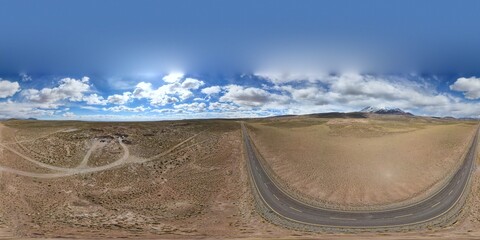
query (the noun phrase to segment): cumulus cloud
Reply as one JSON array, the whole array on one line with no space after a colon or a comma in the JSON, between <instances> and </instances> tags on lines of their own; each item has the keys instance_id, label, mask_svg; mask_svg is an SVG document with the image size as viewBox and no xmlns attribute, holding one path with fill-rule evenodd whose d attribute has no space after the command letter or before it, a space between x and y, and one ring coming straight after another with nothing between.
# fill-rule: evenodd
<instances>
[{"instance_id":1,"label":"cumulus cloud","mask_svg":"<svg viewBox=\"0 0 480 240\"><path fill-rule=\"evenodd\" d=\"M187 78L182 82L181 87L181 88L188 89L197 89L201 86L204 85L204 82L196 79L191 78Z\"/></svg>"},{"instance_id":2,"label":"cumulus cloud","mask_svg":"<svg viewBox=\"0 0 480 240\"><path fill-rule=\"evenodd\" d=\"M19 91L20 91L20 86L18 82L12 82L5 80L1 80L0 78L0 98L5 98L13 96L13 95Z\"/></svg>"},{"instance_id":3,"label":"cumulus cloud","mask_svg":"<svg viewBox=\"0 0 480 240\"><path fill-rule=\"evenodd\" d=\"M229 85L225 87L226 93L220 98L220 102L231 102L237 104L241 106L258 107L263 106L269 104L275 104L273 103L283 104L287 103L289 97L269 92L259 88L251 87L245 87L237 85Z\"/></svg>"},{"instance_id":4,"label":"cumulus cloud","mask_svg":"<svg viewBox=\"0 0 480 240\"><path fill-rule=\"evenodd\" d=\"M265 79L275 84L283 84L293 82L298 82L305 81L314 82L319 81L329 76L328 75L320 72L303 71L299 72L298 71L294 72L282 71L260 71L253 74L256 76Z\"/></svg>"},{"instance_id":5,"label":"cumulus cloud","mask_svg":"<svg viewBox=\"0 0 480 240\"><path fill-rule=\"evenodd\" d=\"M151 110L151 112L156 113L183 113L183 110L181 109L174 109L166 108L164 109L155 109Z\"/></svg>"},{"instance_id":6,"label":"cumulus cloud","mask_svg":"<svg viewBox=\"0 0 480 240\"><path fill-rule=\"evenodd\" d=\"M236 106L236 105L229 103L211 102L209 105L208 109L212 111L226 112L230 112L240 110L240 107Z\"/></svg>"},{"instance_id":7,"label":"cumulus cloud","mask_svg":"<svg viewBox=\"0 0 480 240\"><path fill-rule=\"evenodd\" d=\"M67 112L61 115L66 118L73 118L77 116L73 113L71 112Z\"/></svg>"},{"instance_id":8,"label":"cumulus cloud","mask_svg":"<svg viewBox=\"0 0 480 240\"><path fill-rule=\"evenodd\" d=\"M178 73L179 72L175 73L171 73L167 75L162 78L166 83L172 83L179 82L182 78L183 80L184 74L182 73Z\"/></svg>"},{"instance_id":9,"label":"cumulus cloud","mask_svg":"<svg viewBox=\"0 0 480 240\"><path fill-rule=\"evenodd\" d=\"M124 92L124 93L120 95L121 94L115 94L108 97L107 100L110 103L120 105L126 104L131 98L132 93L130 92Z\"/></svg>"},{"instance_id":10,"label":"cumulus cloud","mask_svg":"<svg viewBox=\"0 0 480 240\"><path fill-rule=\"evenodd\" d=\"M87 96L85 96L83 97L83 101L84 101L89 105L106 105L108 101L109 100L104 99L103 97L96 94L91 94Z\"/></svg>"},{"instance_id":11,"label":"cumulus cloud","mask_svg":"<svg viewBox=\"0 0 480 240\"><path fill-rule=\"evenodd\" d=\"M155 97L151 98L150 103L152 106L164 106L168 104L171 104L179 102L179 99L175 97L167 95L159 95L157 96L153 96Z\"/></svg>"},{"instance_id":12,"label":"cumulus cloud","mask_svg":"<svg viewBox=\"0 0 480 240\"><path fill-rule=\"evenodd\" d=\"M53 106L58 104L59 101L66 100L77 102L83 101L90 105L105 105L109 102L101 96L95 94L85 95L89 92L91 92L91 87L88 76L81 79L66 78L59 80L59 87L49 88L44 88L40 90L34 89L28 89L22 92L23 95L27 100L38 103L42 103Z\"/></svg>"},{"instance_id":13,"label":"cumulus cloud","mask_svg":"<svg viewBox=\"0 0 480 240\"><path fill-rule=\"evenodd\" d=\"M212 87L207 87L202 89L201 92L207 95L212 95L217 94L221 92L221 87L219 86L210 86Z\"/></svg>"},{"instance_id":14,"label":"cumulus cloud","mask_svg":"<svg viewBox=\"0 0 480 240\"><path fill-rule=\"evenodd\" d=\"M59 87L49 88L44 88L40 90L34 89L29 89L22 91L22 95L29 101L37 103L41 103L48 107L53 107L57 106L59 101L66 100L75 102L82 101L84 97L84 94L90 91L89 79L88 77L84 77L81 79L66 78L59 80Z\"/></svg>"},{"instance_id":15,"label":"cumulus cloud","mask_svg":"<svg viewBox=\"0 0 480 240\"><path fill-rule=\"evenodd\" d=\"M133 91L132 96L133 98L142 99L149 99L151 106L162 106L183 101L194 96L192 90L196 90L200 88L204 83L203 81L196 79L191 78L187 78L181 82L183 75L175 81L171 83L163 85L157 88L153 88L152 84L147 82L142 82L138 83Z\"/></svg>"},{"instance_id":16,"label":"cumulus cloud","mask_svg":"<svg viewBox=\"0 0 480 240\"><path fill-rule=\"evenodd\" d=\"M306 103L316 105L321 105L328 104L329 102L329 98L333 96L328 96L329 94L325 92L325 90L320 87L316 86L311 86L300 88L295 88L289 85L274 88L277 89L281 90L290 94L293 101L300 102L303 104Z\"/></svg>"},{"instance_id":17,"label":"cumulus cloud","mask_svg":"<svg viewBox=\"0 0 480 240\"><path fill-rule=\"evenodd\" d=\"M448 104L451 100L448 96L429 91L429 89L424 89L413 82L406 79L402 79L355 74L346 74L330 78L330 92L337 95L336 99L348 104L354 103L354 101L361 102L370 102L377 105L379 101L391 105L397 105L397 107L416 108L427 106L440 106Z\"/></svg>"},{"instance_id":18,"label":"cumulus cloud","mask_svg":"<svg viewBox=\"0 0 480 240\"><path fill-rule=\"evenodd\" d=\"M100 107L88 106L80 106L81 109L84 109L94 111L98 111L102 109Z\"/></svg>"},{"instance_id":19,"label":"cumulus cloud","mask_svg":"<svg viewBox=\"0 0 480 240\"><path fill-rule=\"evenodd\" d=\"M194 102L193 103L187 104L179 104L174 106L175 109L182 109L183 111L190 112L202 112L206 110L207 106L205 103L201 102L202 103Z\"/></svg>"},{"instance_id":20,"label":"cumulus cloud","mask_svg":"<svg viewBox=\"0 0 480 240\"><path fill-rule=\"evenodd\" d=\"M416 75L403 76L399 75L374 75L351 73L328 75L312 73L265 73L257 75L259 82L248 81L246 85L238 84L203 87L206 82L193 78L185 78L183 74L170 74L164 77L165 83L156 87L153 83L142 81L124 92L104 97L97 92L93 93L93 86L87 76L81 79L67 78L62 79L54 86L49 88L20 90L20 83L0 80L0 98L9 98L0 102L0 118L11 117L24 117L53 116L69 118L71 113L77 114L76 118L82 118L74 111L79 108L95 111L124 112L151 114L160 112L159 117L186 118L199 117L268 116L278 114L301 114L331 111L357 111L366 106L385 107L398 107L417 114L444 116L450 115L460 117L478 117L480 113L477 104L464 99L480 99L480 79L474 77L457 79L450 87L451 91L462 91L466 98L456 97L446 92L438 92L426 79L426 83ZM13 96L20 91L22 97L12 101L9 97ZM59 110L60 106L70 107L74 110ZM148 102L146 106L136 104L142 100L141 104ZM68 105L70 101L77 104Z\"/></svg>"},{"instance_id":21,"label":"cumulus cloud","mask_svg":"<svg viewBox=\"0 0 480 240\"><path fill-rule=\"evenodd\" d=\"M133 92L133 97L138 98L149 98L151 95L153 90L152 88L152 84L150 83L145 82L141 82L137 84Z\"/></svg>"},{"instance_id":22,"label":"cumulus cloud","mask_svg":"<svg viewBox=\"0 0 480 240\"><path fill-rule=\"evenodd\" d=\"M134 107L128 107L123 105L121 106L116 106L108 108L103 108L104 111L121 112L142 112L146 111L150 109L149 107L140 106Z\"/></svg>"},{"instance_id":23,"label":"cumulus cloud","mask_svg":"<svg viewBox=\"0 0 480 240\"><path fill-rule=\"evenodd\" d=\"M450 85L451 90L463 92L465 98L470 99L479 99L480 97L480 78L473 77L467 78L461 77L463 78L458 78L454 84Z\"/></svg>"},{"instance_id":24,"label":"cumulus cloud","mask_svg":"<svg viewBox=\"0 0 480 240\"><path fill-rule=\"evenodd\" d=\"M16 102L9 100L4 102L0 102L0 118L25 118L34 117L51 116L55 114L55 110L39 109L39 104L33 103L24 103Z\"/></svg>"},{"instance_id":25,"label":"cumulus cloud","mask_svg":"<svg viewBox=\"0 0 480 240\"><path fill-rule=\"evenodd\" d=\"M392 76L376 76L357 74L341 74L343 75L329 76L324 78L320 81L312 82L292 82L276 85L270 88L277 91L281 91L282 95L291 97L289 105L283 105L283 110L287 109L291 114L327 111L355 111L367 106L375 106L379 107L386 106L403 108L407 110L421 109L427 107L440 107L448 105L453 101L452 97L447 94L440 94L422 85L408 79Z\"/></svg>"}]
</instances>

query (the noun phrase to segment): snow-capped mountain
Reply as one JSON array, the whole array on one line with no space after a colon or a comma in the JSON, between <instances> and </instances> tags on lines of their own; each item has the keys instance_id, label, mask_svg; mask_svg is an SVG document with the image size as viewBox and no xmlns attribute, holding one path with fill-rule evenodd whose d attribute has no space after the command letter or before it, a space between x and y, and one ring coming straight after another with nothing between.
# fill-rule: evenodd
<instances>
[{"instance_id":1,"label":"snow-capped mountain","mask_svg":"<svg viewBox=\"0 0 480 240\"><path fill-rule=\"evenodd\" d=\"M380 114L385 114L404 115L413 115L412 113L406 112L399 108L394 108L384 107L380 108L369 106L362 109L361 112L371 113Z\"/></svg>"}]
</instances>

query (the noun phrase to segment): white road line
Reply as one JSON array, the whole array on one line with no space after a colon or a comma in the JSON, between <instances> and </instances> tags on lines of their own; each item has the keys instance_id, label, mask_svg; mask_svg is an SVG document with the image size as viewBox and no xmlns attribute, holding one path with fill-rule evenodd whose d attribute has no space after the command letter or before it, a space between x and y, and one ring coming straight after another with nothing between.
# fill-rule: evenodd
<instances>
[{"instance_id":1,"label":"white road line","mask_svg":"<svg viewBox=\"0 0 480 240\"><path fill-rule=\"evenodd\" d=\"M430 207L432 208L436 206L442 202L439 202L435 204Z\"/></svg>"},{"instance_id":2,"label":"white road line","mask_svg":"<svg viewBox=\"0 0 480 240\"><path fill-rule=\"evenodd\" d=\"M335 220L346 220L351 221L355 221L358 219L348 218L343 218L333 217L329 217L330 219Z\"/></svg>"},{"instance_id":3,"label":"white road line","mask_svg":"<svg viewBox=\"0 0 480 240\"><path fill-rule=\"evenodd\" d=\"M279 202L279 198L274 194L273 195Z\"/></svg>"},{"instance_id":4,"label":"white road line","mask_svg":"<svg viewBox=\"0 0 480 240\"><path fill-rule=\"evenodd\" d=\"M400 218L410 216L414 214L407 214L405 215L396 216L393 218Z\"/></svg>"},{"instance_id":5,"label":"white road line","mask_svg":"<svg viewBox=\"0 0 480 240\"><path fill-rule=\"evenodd\" d=\"M288 207L296 211L301 212L303 211L300 210L292 207Z\"/></svg>"},{"instance_id":6,"label":"white road line","mask_svg":"<svg viewBox=\"0 0 480 240\"><path fill-rule=\"evenodd\" d=\"M452 195L450 194L454 191L452 190L451 190L448 195Z\"/></svg>"}]
</instances>

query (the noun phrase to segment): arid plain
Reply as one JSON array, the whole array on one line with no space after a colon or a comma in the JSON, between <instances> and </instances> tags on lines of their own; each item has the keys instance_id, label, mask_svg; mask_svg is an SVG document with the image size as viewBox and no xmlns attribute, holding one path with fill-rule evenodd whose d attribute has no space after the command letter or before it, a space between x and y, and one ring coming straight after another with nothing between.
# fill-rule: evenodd
<instances>
[{"instance_id":1,"label":"arid plain","mask_svg":"<svg viewBox=\"0 0 480 240\"><path fill-rule=\"evenodd\" d=\"M476 123L460 123L430 119L393 116L378 116L374 118L333 119L297 118L255 123L250 124L256 144L260 152L277 177L277 180L314 204L340 208L363 209L382 208L414 201L426 196L443 185L444 177L454 173L459 164L463 161L464 154L476 130Z\"/></svg>"},{"instance_id":2,"label":"arid plain","mask_svg":"<svg viewBox=\"0 0 480 240\"><path fill-rule=\"evenodd\" d=\"M480 186L480 172L474 172L467 202L456 221L442 228L420 229L408 232L371 232L352 234L336 232L303 232L282 227L262 217L257 211L247 167L239 120L212 120L128 123L25 121L13 120L0 122L0 236L13 237L62 237L93 238L97 237L178 238L210 238L318 237L354 239L378 236L382 238L480 238L480 198L477 193ZM379 209L402 205L421 200L439 188L460 164L476 129L477 122L419 117L371 115L367 118L320 117L310 116L274 118L245 120L252 139L279 184L296 196L315 205L344 209Z\"/></svg>"}]
</instances>

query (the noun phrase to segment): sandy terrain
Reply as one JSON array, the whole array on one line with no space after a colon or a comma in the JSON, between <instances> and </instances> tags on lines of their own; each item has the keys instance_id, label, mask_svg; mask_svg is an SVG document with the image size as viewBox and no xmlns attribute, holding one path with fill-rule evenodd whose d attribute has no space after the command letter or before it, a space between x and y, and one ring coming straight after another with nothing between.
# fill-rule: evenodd
<instances>
[{"instance_id":1,"label":"sandy terrain","mask_svg":"<svg viewBox=\"0 0 480 240\"><path fill-rule=\"evenodd\" d=\"M288 231L267 223L261 225L264 220L255 213L243 161L238 122L213 122L209 123L191 123L180 126L171 123L131 124L114 124L102 127L103 131L91 130L92 126L72 123L79 130L70 132L72 139L85 135L84 158L69 158L69 153L58 151L57 161L39 161L54 167L54 170L38 171L38 166L4 148L0 148L0 165L34 174L47 172L64 173L61 169L90 169L110 161L98 162L103 158L110 158L103 152L118 151L116 144L97 141L115 135L121 129L129 150L128 162L117 167L78 175L57 176L45 179L27 176L19 176L6 169L0 169L0 234L28 237L70 237L74 236L91 237L173 237L230 236L245 237L274 231L288 235ZM21 153L13 136L17 133L27 136L28 126L21 123L7 123L7 127L0 127L1 143ZM57 139L65 132L50 133L57 131L56 127L36 123L35 136ZM32 152L21 152L35 160L48 160L48 156L37 159ZM46 146L23 142L32 146L32 151L39 151ZM147 148L148 144L160 143L156 149Z\"/></svg>"},{"instance_id":2,"label":"sandy terrain","mask_svg":"<svg viewBox=\"0 0 480 240\"><path fill-rule=\"evenodd\" d=\"M286 121L251 123L252 136L260 152L271 167L280 182L314 203L343 208L369 208L397 205L403 202L407 203L416 197L421 198L441 186L446 176L454 171L460 162L475 129L475 125L468 123L432 122L427 124L422 121L411 123L404 127L402 122L382 119L304 119L299 121Z\"/></svg>"},{"instance_id":3,"label":"sandy terrain","mask_svg":"<svg viewBox=\"0 0 480 240\"><path fill-rule=\"evenodd\" d=\"M202 121L146 123L97 123L59 122L54 124L40 121L0 123L0 143L25 157L0 146L0 239L13 237L54 238L111 238L115 237L146 238L276 238L281 237L291 239L301 238L370 239L376 237L383 239L466 239L480 237L480 217L479 213L480 195L472 194L461 218L456 224L447 229L427 229L421 232L399 233L377 233L351 234L299 232L282 228L266 221L256 212L244 159L239 124L232 121ZM128 151L128 158L120 164L98 170L100 166L109 166L126 155L118 139L123 134L122 142ZM51 147L52 155L41 150L50 146L41 142L54 141L65 138L65 144ZM61 174L53 177L45 178L17 175L12 169L42 176L46 174ZM480 188L480 172L476 171L473 189L475 194ZM78 155L69 153L60 146L78 146ZM471 128L452 125L457 130L462 129L465 137ZM23 150L16 141L32 149ZM45 140L32 144L31 140ZM38 158L35 152L45 155ZM91 172L80 172L90 169L96 170ZM34 162L24 159L30 157Z\"/></svg>"}]
</instances>

